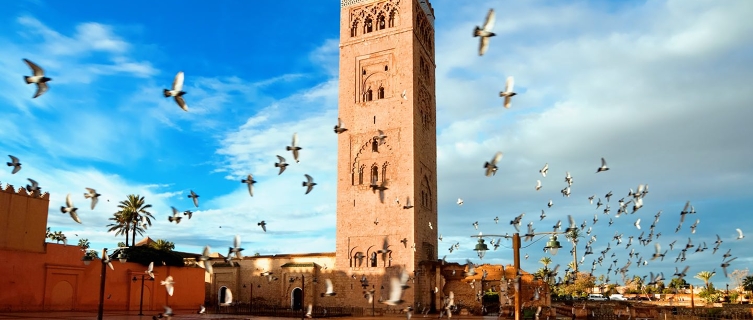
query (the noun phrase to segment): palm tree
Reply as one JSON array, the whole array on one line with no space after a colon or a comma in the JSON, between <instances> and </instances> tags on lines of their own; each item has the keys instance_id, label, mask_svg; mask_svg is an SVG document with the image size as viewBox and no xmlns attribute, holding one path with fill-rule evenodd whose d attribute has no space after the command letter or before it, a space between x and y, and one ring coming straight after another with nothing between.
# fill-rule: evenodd
<instances>
[{"instance_id":1,"label":"palm tree","mask_svg":"<svg viewBox=\"0 0 753 320\"><path fill-rule=\"evenodd\" d=\"M85 238L81 238L83 239L79 239L78 245L81 249L82 251L86 252L86 251L90 246L90 242Z\"/></svg>"},{"instance_id":2,"label":"palm tree","mask_svg":"<svg viewBox=\"0 0 753 320\"><path fill-rule=\"evenodd\" d=\"M165 251L169 251L173 250L175 246L174 243L163 239L159 239L150 244L151 247L155 249Z\"/></svg>"},{"instance_id":3,"label":"palm tree","mask_svg":"<svg viewBox=\"0 0 753 320\"><path fill-rule=\"evenodd\" d=\"M147 209L151 208L152 204L145 204L144 197L142 196L132 194L127 196L127 199L119 203L118 208L120 209L119 213L123 214L127 222L131 224L132 240L132 244L135 244L135 240L136 232L143 236L144 228L139 225L142 221L144 226L148 225L151 226L151 221L154 217Z\"/></svg>"},{"instance_id":4,"label":"palm tree","mask_svg":"<svg viewBox=\"0 0 753 320\"><path fill-rule=\"evenodd\" d=\"M710 290L710 278L713 277L714 273L707 271L702 271L698 273L694 278L704 281L705 286L707 291Z\"/></svg>"},{"instance_id":5,"label":"palm tree","mask_svg":"<svg viewBox=\"0 0 753 320\"><path fill-rule=\"evenodd\" d=\"M552 261L550 257L545 257L547 256L540 258L539 262L543 264L545 269L548 269L548 265L552 263Z\"/></svg>"},{"instance_id":6,"label":"palm tree","mask_svg":"<svg viewBox=\"0 0 753 320\"><path fill-rule=\"evenodd\" d=\"M107 225L109 227L108 232L116 232L114 236L120 236L125 235L126 237L125 246L128 247L129 239L130 224L129 222L131 219L128 213L117 212L112 215L114 216L108 219L115 222Z\"/></svg>"}]
</instances>

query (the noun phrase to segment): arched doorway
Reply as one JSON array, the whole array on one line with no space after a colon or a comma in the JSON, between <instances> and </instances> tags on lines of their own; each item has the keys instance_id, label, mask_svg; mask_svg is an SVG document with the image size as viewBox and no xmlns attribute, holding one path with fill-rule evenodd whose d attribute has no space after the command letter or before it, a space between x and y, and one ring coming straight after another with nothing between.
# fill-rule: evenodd
<instances>
[{"instance_id":1,"label":"arched doorway","mask_svg":"<svg viewBox=\"0 0 753 320\"><path fill-rule=\"evenodd\" d=\"M292 290L291 295L291 307L294 311L301 310L302 308L302 292L301 288L296 288Z\"/></svg>"},{"instance_id":2,"label":"arched doorway","mask_svg":"<svg viewBox=\"0 0 753 320\"><path fill-rule=\"evenodd\" d=\"M67 281L62 280L58 282L53 288L50 300L50 310L54 310L67 311L73 310L73 296L74 290L72 285Z\"/></svg>"},{"instance_id":3,"label":"arched doorway","mask_svg":"<svg viewBox=\"0 0 753 320\"><path fill-rule=\"evenodd\" d=\"M219 289L218 296L218 305L222 306L226 306L232 304L233 298L232 293L230 289L224 286Z\"/></svg>"}]
</instances>

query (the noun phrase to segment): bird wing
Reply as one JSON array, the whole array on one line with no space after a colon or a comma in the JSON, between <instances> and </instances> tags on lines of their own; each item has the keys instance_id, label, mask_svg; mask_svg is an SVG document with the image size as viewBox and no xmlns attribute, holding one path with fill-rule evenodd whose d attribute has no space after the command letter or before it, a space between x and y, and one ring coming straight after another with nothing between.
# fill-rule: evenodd
<instances>
[{"instance_id":1,"label":"bird wing","mask_svg":"<svg viewBox=\"0 0 753 320\"><path fill-rule=\"evenodd\" d=\"M690 205L690 201L687 201L684 207L683 212L688 212Z\"/></svg>"},{"instance_id":2,"label":"bird wing","mask_svg":"<svg viewBox=\"0 0 753 320\"><path fill-rule=\"evenodd\" d=\"M500 161L503 156L503 153L501 152L497 152L493 158L492 160L492 164L496 164L499 160Z\"/></svg>"},{"instance_id":3,"label":"bird wing","mask_svg":"<svg viewBox=\"0 0 753 320\"><path fill-rule=\"evenodd\" d=\"M210 248L207 244L204 249L202 255L203 256L208 258L210 254Z\"/></svg>"},{"instance_id":4,"label":"bird wing","mask_svg":"<svg viewBox=\"0 0 753 320\"><path fill-rule=\"evenodd\" d=\"M505 91L509 93L509 92L513 92L514 83L514 79L513 76L509 76L506 81Z\"/></svg>"},{"instance_id":5,"label":"bird wing","mask_svg":"<svg viewBox=\"0 0 753 320\"><path fill-rule=\"evenodd\" d=\"M181 71L177 73L174 79L174 81L172 85L172 89L175 91L182 91L184 80L184 73Z\"/></svg>"},{"instance_id":6,"label":"bird wing","mask_svg":"<svg viewBox=\"0 0 753 320\"><path fill-rule=\"evenodd\" d=\"M306 180L307 178L307 182L310 186L311 183L313 183L313 179L310 175L306 174L305 173Z\"/></svg>"},{"instance_id":7,"label":"bird wing","mask_svg":"<svg viewBox=\"0 0 753 320\"><path fill-rule=\"evenodd\" d=\"M65 202L67 207L72 208L73 206L73 205L70 194L67 194L66 198L66 202Z\"/></svg>"},{"instance_id":8,"label":"bird wing","mask_svg":"<svg viewBox=\"0 0 753 320\"><path fill-rule=\"evenodd\" d=\"M488 13L485 21L483 26L483 30L489 32L493 29L495 22L495 13L493 9L490 9Z\"/></svg>"},{"instance_id":9,"label":"bird wing","mask_svg":"<svg viewBox=\"0 0 753 320\"><path fill-rule=\"evenodd\" d=\"M296 147L298 143L298 138L297 133L294 133L292 138L292 142L291 147Z\"/></svg>"},{"instance_id":10,"label":"bird wing","mask_svg":"<svg viewBox=\"0 0 753 320\"><path fill-rule=\"evenodd\" d=\"M330 279L325 279L326 287L326 293L332 293L334 292L332 280Z\"/></svg>"},{"instance_id":11,"label":"bird wing","mask_svg":"<svg viewBox=\"0 0 753 320\"><path fill-rule=\"evenodd\" d=\"M231 304L233 302L233 298L232 293L230 289L227 289L224 303L229 304Z\"/></svg>"},{"instance_id":12,"label":"bird wing","mask_svg":"<svg viewBox=\"0 0 753 320\"><path fill-rule=\"evenodd\" d=\"M399 278L395 277L391 277L391 285L390 290L389 301L396 301L400 300L402 293L403 292L401 283Z\"/></svg>"},{"instance_id":13,"label":"bird wing","mask_svg":"<svg viewBox=\"0 0 753 320\"><path fill-rule=\"evenodd\" d=\"M20 160L16 157L12 155L9 155L10 158L12 163L15 164L17 164L19 161Z\"/></svg>"},{"instance_id":14,"label":"bird wing","mask_svg":"<svg viewBox=\"0 0 753 320\"><path fill-rule=\"evenodd\" d=\"M179 215L179 211L174 207L170 207L172 208L173 216L177 216Z\"/></svg>"},{"instance_id":15,"label":"bird wing","mask_svg":"<svg viewBox=\"0 0 753 320\"><path fill-rule=\"evenodd\" d=\"M36 98L40 96L46 92L49 88L46 82L40 82L38 83L37 84L37 90L33 98Z\"/></svg>"},{"instance_id":16,"label":"bird wing","mask_svg":"<svg viewBox=\"0 0 753 320\"><path fill-rule=\"evenodd\" d=\"M188 107L183 97L181 96L175 96L174 99L179 107L185 111L188 111Z\"/></svg>"},{"instance_id":17,"label":"bird wing","mask_svg":"<svg viewBox=\"0 0 753 320\"><path fill-rule=\"evenodd\" d=\"M92 197L91 202L91 208L93 211L98 202L98 197Z\"/></svg>"},{"instance_id":18,"label":"bird wing","mask_svg":"<svg viewBox=\"0 0 753 320\"><path fill-rule=\"evenodd\" d=\"M658 253L659 255L660 251L661 248L659 243L656 243L655 246L655 251L657 255Z\"/></svg>"},{"instance_id":19,"label":"bird wing","mask_svg":"<svg viewBox=\"0 0 753 320\"><path fill-rule=\"evenodd\" d=\"M234 246L235 248L239 248L241 245L241 240L239 235L236 235L234 239Z\"/></svg>"},{"instance_id":20,"label":"bird wing","mask_svg":"<svg viewBox=\"0 0 753 320\"><path fill-rule=\"evenodd\" d=\"M277 155L277 157L279 161L280 165L281 164L287 163L286 162L285 158L281 157L283 156Z\"/></svg>"},{"instance_id":21,"label":"bird wing","mask_svg":"<svg viewBox=\"0 0 753 320\"><path fill-rule=\"evenodd\" d=\"M22 60L30 67L33 72L34 76L44 76L44 70L40 67L34 63L29 60L25 59Z\"/></svg>"},{"instance_id":22,"label":"bird wing","mask_svg":"<svg viewBox=\"0 0 753 320\"><path fill-rule=\"evenodd\" d=\"M604 158L602 156L601 161L601 165L603 166L607 166L607 164Z\"/></svg>"},{"instance_id":23,"label":"bird wing","mask_svg":"<svg viewBox=\"0 0 753 320\"><path fill-rule=\"evenodd\" d=\"M248 190L248 191L251 197L253 197L253 183L249 183L247 184ZM249 175L249 181L251 181L251 175Z\"/></svg>"},{"instance_id":24,"label":"bird wing","mask_svg":"<svg viewBox=\"0 0 753 320\"><path fill-rule=\"evenodd\" d=\"M82 223L76 212L76 211L71 210L73 211L68 212L73 220L80 224Z\"/></svg>"},{"instance_id":25,"label":"bird wing","mask_svg":"<svg viewBox=\"0 0 753 320\"><path fill-rule=\"evenodd\" d=\"M736 230L738 233L738 237L741 238L744 236L742 230L739 228L736 229Z\"/></svg>"},{"instance_id":26,"label":"bird wing","mask_svg":"<svg viewBox=\"0 0 753 320\"><path fill-rule=\"evenodd\" d=\"M479 55L482 57L487 50L489 42L489 37L482 37L480 38Z\"/></svg>"},{"instance_id":27,"label":"bird wing","mask_svg":"<svg viewBox=\"0 0 753 320\"><path fill-rule=\"evenodd\" d=\"M511 97L509 96L505 96L504 99L504 104L503 104L505 108L509 109L511 106Z\"/></svg>"}]
</instances>

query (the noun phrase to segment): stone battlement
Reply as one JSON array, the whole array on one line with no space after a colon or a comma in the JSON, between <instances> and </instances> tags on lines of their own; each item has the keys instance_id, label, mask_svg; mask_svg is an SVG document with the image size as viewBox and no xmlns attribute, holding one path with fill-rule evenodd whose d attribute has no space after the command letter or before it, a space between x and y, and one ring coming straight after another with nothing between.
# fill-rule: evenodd
<instances>
[{"instance_id":1,"label":"stone battlement","mask_svg":"<svg viewBox=\"0 0 753 320\"><path fill-rule=\"evenodd\" d=\"M27 191L25 187L21 187L17 190L16 191L14 186L10 184L6 184L4 189L2 186L2 184L0 181L0 192L10 193L28 197L32 197L44 199L49 201L50 194L47 192L43 192L40 197L40 195L35 195L31 194Z\"/></svg>"}]
</instances>

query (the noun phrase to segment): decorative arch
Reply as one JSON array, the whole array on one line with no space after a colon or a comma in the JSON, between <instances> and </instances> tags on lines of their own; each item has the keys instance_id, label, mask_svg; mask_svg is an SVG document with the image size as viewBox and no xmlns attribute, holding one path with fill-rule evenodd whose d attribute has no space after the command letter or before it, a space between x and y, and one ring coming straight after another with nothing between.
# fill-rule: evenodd
<instances>
[{"instance_id":1,"label":"decorative arch","mask_svg":"<svg viewBox=\"0 0 753 320\"><path fill-rule=\"evenodd\" d=\"M387 28L387 24L385 14L382 12L380 12L377 17L377 22L376 24L377 30L382 30L386 28Z\"/></svg>"},{"instance_id":2,"label":"decorative arch","mask_svg":"<svg viewBox=\"0 0 753 320\"><path fill-rule=\"evenodd\" d=\"M358 36L358 26L360 21L357 19L355 19L351 25L350 34L351 37L355 37Z\"/></svg>"},{"instance_id":3,"label":"decorative arch","mask_svg":"<svg viewBox=\"0 0 753 320\"><path fill-rule=\"evenodd\" d=\"M377 88L377 98L382 99L386 97L386 94L389 88L389 71L386 71L390 68L386 68L387 70L383 71L379 71L366 75L364 74L362 88L368 88L363 93L362 102L373 101L373 93L371 88ZM365 73L364 69L362 73Z\"/></svg>"},{"instance_id":4,"label":"decorative arch","mask_svg":"<svg viewBox=\"0 0 753 320\"><path fill-rule=\"evenodd\" d=\"M387 179L387 170L389 163L390 162L386 161L382 164L381 171L382 171L381 173L382 181L386 181Z\"/></svg>"},{"instance_id":5,"label":"decorative arch","mask_svg":"<svg viewBox=\"0 0 753 320\"><path fill-rule=\"evenodd\" d=\"M370 174L370 180L372 184L378 184L379 180L379 168L376 162L371 165Z\"/></svg>"},{"instance_id":6,"label":"decorative arch","mask_svg":"<svg viewBox=\"0 0 753 320\"><path fill-rule=\"evenodd\" d=\"M397 9L394 9L390 11L388 21L388 27L392 28L399 24L399 13Z\"/></svg>"},{"instance_id":7,"label":"decorative arch","mask_svg":"<svg viewBox=\"0 0 753 320\"><path fill-rule=\"evenodd\" d=\"M351 173L353 177L353 181L355 181L356 175L360 173L359 171L361 167L365 168L364 159L370 161L371 157L369 155L372 153L366 153L365 157L363 152L373 147L374 137L369 137L361 146L355 156L353 160L351 169ZM377 146L383 151L388 152L392 150L390 143L391 139L386 139L385 142L380 145L378 139L376 139Z\"/></svg>"},{"instance_id":8,"label":"decorative arch","mask_svg":"<svg viewBox=\"0 0 753 320\"><path fill-rule=\"evenodd\" d=\"M373 20L371 16L372 15L367 15L365 19L364 18L364 23L363 34L370 33L373 31Z\"/></svg>"}]
</instances>

